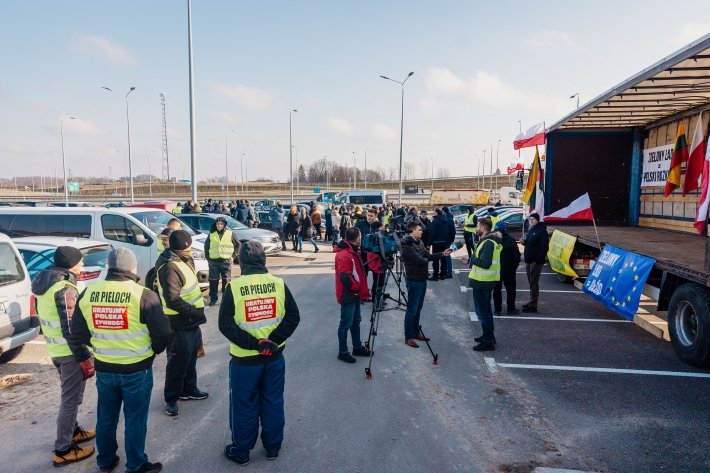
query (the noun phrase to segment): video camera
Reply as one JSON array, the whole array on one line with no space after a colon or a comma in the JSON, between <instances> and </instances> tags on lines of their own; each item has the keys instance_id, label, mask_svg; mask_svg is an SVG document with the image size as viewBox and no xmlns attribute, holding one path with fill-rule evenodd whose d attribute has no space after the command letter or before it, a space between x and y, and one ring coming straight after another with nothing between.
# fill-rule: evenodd
<instances>
[{"instance_id":1,"label":"video camera","mask_svg":"<svg viewBox=\"0 0 710 473\"><path fill-rule=\"evenodd\" d=\"M365 252L376 253L387 259L401 250L401 242L396 232L391 232L379 231L362 236L361 247Z\"/></svg>"}]
</instances>

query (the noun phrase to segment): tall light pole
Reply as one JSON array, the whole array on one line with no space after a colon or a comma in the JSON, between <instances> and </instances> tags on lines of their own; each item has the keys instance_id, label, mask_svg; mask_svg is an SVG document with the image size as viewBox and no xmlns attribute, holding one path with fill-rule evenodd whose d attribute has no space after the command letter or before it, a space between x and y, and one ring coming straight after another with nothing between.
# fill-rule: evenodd
<instances>
[{"instance_id":1,"label":"tall light pole","mask_svg":"<svg viewBox=\"0 0 710 473\"><path fill-rule=\"evenodd\" d=\"M431 163L431 194L433 197L434 187L434 172L433 157L430 157Z\"/></svg>"},{"instance_id":2,"label":"tall light pole","mask_svg":"<svg viewBox=\"0 0 710 473\"><path fill-rule=\"evenodd\" d=\"M247 181L248 181L247 168L247 157L246 153L242 153L241 159L240 162L240 169L243 165L242 178L242 192L246 194L246 191L248 186Z\"/></svg>"},{"instance_id":3,"label":"tall light pole","mask_svg":"<svg viewBox=\"0 0 710 473\"><path fill-rule=\"evenodd\" d=\"M496 155L496 181L495 179L496 185L496 189L498 186L498 175L500 174L499 159L499 149L501 140L499 139L497 144Z\"/></svg>"},{"instance_id":4,"label":"tall light pole","mask_svg":"<svg viewBox=\"0 0 710 473\"><path fill-rule=\"evenodd\" d=\"M483 188L485 185L485 164L486 154L487 150L485 149L483 150L482 151L483 155L482 168L483 184Z\"/></svg>"},{"instance_id":5,"label":"tall light pole","mask_svg":"<svg viewBox=\"0 0 710 473\"><path fill-rule=\"evenodd\" d=\"M65 156L64 148L63 127L63 119L68 118L73 120L76 118L72 116L63 117L65 116L60 116L60 132L61 144L62 160L64 180L65 205L68 208L68 189L67 170Z\"/></svg>"},{"instance_id":6,"label":"tall light pole","mask_svg":"<svg viewBox=\"0 0 710 473\"><path fill-rule=\"evenodd\" d=\"M190 105L189 109L190 117L190 146L191 168L191 196L193 201L197 202L197 189L196 166L196 149L195 126L194 80L194 67L193 62L192 39L191 1L192 0L188 0L187 6L188 8L188 52L189 74L189 101Z\"/></svg>"},{"instance_id":7,"label":"tall light pole","mask_svg":"<svg viewBox=\"0 0 710 473\"><path fill-rule=\"evenodd\" d=\"M364 159L364 188L367 189L367 148L365 148Z\"/></svg>"},{"instance_id":8,"label":"tall light pole","mask_svg":"<svg viewBox=\"0 0 710 473\"><path fill-rule=\"evenodd\" d=\"M382 75L380 75L381 78L395 82L401 85L401 115L400 138L400 144L399 167L399 184L398 201L400 206L402 202L402 162L403 140L403 122L404 100L404 85L410 76L411 77L415 72L410 72L405 79L401 82L387 77Z\"/></svg>"},{"instance_id":9,"label":"tall light pole","mask_svg":"<svg viewBox=\"0 0 710 473\"><path fill-rule=\"evenodd\" d=\"M329 193L330 189L330 166L327 160L328 156L326 154L324 157L325 161L326 171L326 189Z\"/></svg>"},{"instance_id":10,"label":"tall light pole","mask_svg":"<svg viewBox=\"0 0 710 473\"><path fill-rule=\"evenodd\" d=\"M135 87L132 86L125 95L126 108L127 130L128 154L129 179L130 181L130 199L131 203L134 203L134 185L132 169L131 147L130 132L130 126L129 103L128 98L131 92L135 90ZM111 88L104 86L102 88L108 91L113 92Z\"/></svg>"},{"instance_id":11,"label":"tall light pole","mask_svg":"<svg viewBox=\"0 0 710 473\"><path fill-rule=\"evenodd\" d=\"M290 158L290 195L291 199L290 201L293 205L294 201L294 197L293 176L293 155L292 132L292 113L298 110L294 109L289 112L289 126Z\"/></svg>"},{"instance_id":12,"label":"tall light pole","mask_svg":"<svg viewBox=\"0 0 710 473\"><path fill-rule=\"evenodd\" d=\"M229 200L228 187L228 140L229 134L226 134L225 139L225 197L227 201ZM231 130L231 133L234 133L234 130Z\"/></svg>"},{"instance_id":13,"label":"tall light pole","mask_svg":"<svg viewBox=\"0 0 710 473\"><path fill-rule=\"evenodd\" d=\"M357 182L357 168L356 164L357 156L356 152L353 152L354 165L353 166L353 190L356 190Z\"/></svg>"},{"instance_id":14,"label":"tall light pole","mask_svg":"<svg viewBox=\"0 0 710 473\"><path fill-rule=\"evenodd\" d=\"M579 108L579 92L578 92L568 97L571 98L575 98L576 96L576 108Z\"/></svg>"}]
</instances>

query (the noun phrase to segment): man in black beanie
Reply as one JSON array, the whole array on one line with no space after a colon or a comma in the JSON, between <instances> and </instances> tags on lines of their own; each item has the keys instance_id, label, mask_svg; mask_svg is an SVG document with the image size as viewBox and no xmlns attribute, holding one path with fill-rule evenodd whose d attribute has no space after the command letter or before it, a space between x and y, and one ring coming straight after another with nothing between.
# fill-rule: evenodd
<instances>
[{"instance_id":1,"label":"man in black beanie","mask_svg":"<svg viewBox=\"0 0 710 473\"><path fill-rule=\"evenodd\" d=\"M166 377L164 389L167 416L176 416L179 412L177 400L200 400L208 398L208 393L198 389L197 385L196 362L198 350L202 345L202 335L199 325L206 323L203 298L196 275L192 255L192 240L190 234L183 230L175 230L169 237L170 249L160 254L156 263L159 293L164 312L168 317L173 331L166 351L167 355Z\"/></svg>"},{"instance_id":2,"label":"man in black beanie","mask_svg":"<svg viewBox=\"0 0 710 473\"><path fill-rule=\"evenodd\" d=\"M523 256L526 266L526 273L530 288L530 301L522 306L522 311L526 313L537 313L538 309L539 285L539 279L544 265L549 244L549 237L545 223L541 221L540 215L536 212L529 215L528 220L530 226L524 238L521 243L525 246Z\"/></svg>"},{"instance_id":3,"label":"man in black beanie","mask_svg":"<svg viewBox=\"0 0 710 473\"><path fill-rule=\"evenodd\" d=\"M83 430L77 423L78 408L82 401L85 388L85 380L94 375L93 359L85 344L71 332L70 325L76 306L79 294L76 278L80 273L83 266L83 255L78 249L67 246L60 246L55 250L54 261L55 265L38 273L32 281L32 291L37 298L37 310L45 339L48 353L60 376L61 388L61 398L58 416L53 462L54 466L62 466L85 459L93 454L95 448L91 446L80 447L78 443L92 439L97 434L95 430Z\"/></svg>"}]
</instances>

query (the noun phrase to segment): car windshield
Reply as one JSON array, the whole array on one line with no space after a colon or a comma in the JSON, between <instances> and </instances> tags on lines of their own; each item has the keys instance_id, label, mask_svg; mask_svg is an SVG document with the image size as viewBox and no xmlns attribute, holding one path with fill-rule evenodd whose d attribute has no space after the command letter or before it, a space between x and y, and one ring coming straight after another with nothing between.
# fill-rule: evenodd
<instances>
[{"instance_id":1,"label":"car windshield","mask_svg":"<svg viewBox=\"0 0 710 473\"><path fill-rule=\"evenodd\" d=\"M5 243L0 243L0 286L20 281L24 279L24 272L20 262L17 258L15 253L10 245Z\"/></svg>"},{"instance_id":2,"label":"car windshield","mask_svg":"<svg viewBox=\"0 0 710 473\"><path fill-rule=\"evenodd\" d=\"M85 248L80 250L84 258L84 266L90 266L107 267L108 263L108 257L112 249L111 245L102 245L100 246Z\"/></svg>"},{"instance_id":3,"label":"car windshield","mask_svg":"<svg viewBox=\"0 0 710 473\"><path fill-rule=\"evenodd\" d=\"M140 221L158 235L167 225L169 221L175 218L175 216L168 212L160 210L148 211L131 213L131 215ZM181 224L181 229L187 231L191 236L198 235L190 226L178 219L175 219Z\"/></svg>"}]
</instances>

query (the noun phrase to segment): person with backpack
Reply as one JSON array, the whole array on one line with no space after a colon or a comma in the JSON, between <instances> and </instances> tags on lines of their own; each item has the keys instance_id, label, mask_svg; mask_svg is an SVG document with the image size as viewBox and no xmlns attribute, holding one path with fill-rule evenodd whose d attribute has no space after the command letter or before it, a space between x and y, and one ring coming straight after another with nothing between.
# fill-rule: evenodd
<instances>
[{"instance_id":1,"label":"person with backpack","mask_svg":"<svg viewBox=\"0 0 710 473\"><path fill-rule=\"evenodd\" d=\"M521 259L521 255L518 246L517 241L506 232L506 226L505 222L497 222L494 228L494 232L499 232L502 236L501 242L502 248L500 258L501 265L500 280L496 282L493 293L494 311L494 316L500 316L502 312L502 288L505 284L506 293L507 315L515 315L519 313L515 306L516 294L516 272Z\"/></svg>"}]
</instances>

